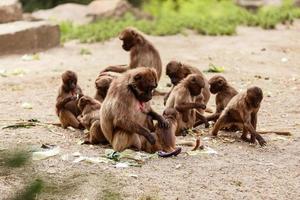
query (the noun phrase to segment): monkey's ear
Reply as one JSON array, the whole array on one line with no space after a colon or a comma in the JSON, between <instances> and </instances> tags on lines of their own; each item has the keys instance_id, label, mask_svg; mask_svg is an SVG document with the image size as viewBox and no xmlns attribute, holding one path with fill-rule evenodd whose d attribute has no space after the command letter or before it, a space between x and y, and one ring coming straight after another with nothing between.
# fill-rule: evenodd
<instances>
[{"instance_id":1,"label":"monkey's ear","mask_svg":"<svg viewBox=\"0 0 300 200\"><path fill-rule=\"evenodd\" d=\"M180 61L178 64L181 68L183 65Z\"/></svg>"},{"instance_id":2,"label":"monkey's ear","mask_svg":"<svg viewBox=\"0 0 300 200\"><path fill-rule=\"evenodd\" d=\"M137 36L137 32L135 30L131 30L130 32L133 37L136 37Z\"/></svg>"}]
</instances>

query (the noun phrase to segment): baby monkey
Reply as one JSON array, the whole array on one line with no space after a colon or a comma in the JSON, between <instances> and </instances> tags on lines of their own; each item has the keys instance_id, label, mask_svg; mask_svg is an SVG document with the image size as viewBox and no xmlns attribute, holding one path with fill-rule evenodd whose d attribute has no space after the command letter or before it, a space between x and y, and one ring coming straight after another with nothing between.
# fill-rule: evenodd
<instances>
[{"instance_id":1,"label":"baby monkey","mask_svg":"<svg viewBox=\"0 0 300 200\"><path fill-rule=\"evenodd\" d=\"M209 83L210 87L210 91L212 94L216 94L215 102L216 104L216 109L215 113L211 114L212 115L207 116L207 120L210 121L216 121L219 117L221 113L227 105L230 100L236 95L238 94L237 90L231 86L223 76L217 75L211 78L208 83Z\"/></svg>"},{"instance_id":2,"label":"baby monkey","mask_svg":"<svg viewBox=\"0 0 300 200\"><path fill-rule=\"evenodd\" d=\"M225 126L236 125L239 127L242 127L243 131L241 138L242 140L253 143L257 142L262 146L266 146L266 141L256 132L257 118L257 113L259 110L261 102L263 98L263 93L260 87L252 87L247 89L247 91L238 94L231 99L228 104L222 112L219 118L215 124L212 130L212 135L217 136L219 130ZM248 139L247 135L249 132L251 135L251 139Z\"/></svg>"},{"instance_id":3,"label":"baby monkey","mask_svg":"<svg viewBox=\"0 0 300 200\"><path fill-rule=\"evenodd\" d=\"M102 132L100 125L100 115L99 111L101 107L101 103L96 100L88 96L83 96L79 99L78 103L78 107L81 111L82 113L77 118L80 122L89 132L84 142L86 144L96 144L100 143L102 144L107 143L107 142Z\"/></svg>"},{"instance_id":4,"label":"baby monkey","mask_svg":"<svg viewBox=\"0 0 300 200\"><path fill-rule=\"evenodd\" d=\"M77 83L77 75L72 71L67 71L62 74L62 84L60 88L59 89L58 95L56 101L56 112L63 128L68 128L66 127L71 126L74 128L83 128L79 121L77 120L77 116L79 116L81 112L77 106L78 99L82 96L83 96L82 91L78 84Z\"/></svg>"}]
</instances>

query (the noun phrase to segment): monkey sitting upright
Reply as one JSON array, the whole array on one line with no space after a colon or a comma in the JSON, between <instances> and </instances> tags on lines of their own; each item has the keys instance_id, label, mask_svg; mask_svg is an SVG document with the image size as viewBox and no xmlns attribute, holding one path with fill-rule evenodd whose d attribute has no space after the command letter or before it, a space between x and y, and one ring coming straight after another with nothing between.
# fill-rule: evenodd
<instances>
[{"instance_id":1,"label":"monkey sitting upright","mask_svg":"<svg viewBox=\"0 0 300 200\"><path fill-rule=\"evenodd\" d=\"M207 116L207 120L210 121L216 121L219 117L221 113L227 105L230 100L237 94L238 94L237 90L231 86L223 76L215 75L217 76L213 76L209 81L210 88L210 92L213 94L216 94L215 102L216 104L216 112L209 116Z\"/></svg>"},{"instance_id":2,"label":"monkey sitting upright","mask_svg":"<svg viewBox=\"0 0 300 200\"><path fill-rule=\"evenodd\" d=\"M81 88L78 86L77 81L77 75L72 71L67 71L62 74L62 84L59 90L56 102L56 112L63 128L68 128L66 127L71 126L74 128L78 128L82 129L83 127L77 119L77 116L79 116L81 112L77 106L78 99L83 95L82 92Z\"/></svg>"},{"instance_id":3,"label":"monkey sitting upright","mask_svg":"<svg viewBox=\"0 0 300 200\"><path fill-rule=\"evenodd\" d=\"M87 144L96 144L100 143L102 144L107 143L107 141L104 136L102 130L100 126L100 116L99 111L101 107L101 103L96 100L88 96L83 96L79 99L78 104L78 106L82 113L77 117L80 122L89 132L84 143Z\"/></svg>"},{"instance_id":4,"label":"monkey sitting upright","mask_svg":"<svg viewBox=\"0 0 300 200\"><path fill-rule=\"evenodd\" d=\"M130 62L129 67L119 66L112 66L108 67L103 71L112 71L120 73L126 72L127 70L136 68L141 67L149 67L155 69L156 72L158 77L158 81L160 80L162 69L162 64L160 56L158 51L157 50L150 41L149 41L137 30L135 28L127 27L120 33L119 38L119 39L123 41L123 43L122 48L126 51L130 51Z\"/></svg>"},{"instance_id":5,"label":"monkey sitting upright","mask_svg":"<svg viewBox=\"0 0 300 200\"><path fill-rule=\"evenodd\" d=\"M196 99L200 94L205 85L205 82L202 75L197 74L190 74L176 85L171 92L171 93L166 104L167 108L174 108L180 113L180 117L179 124L177 129L176 134L177 135L185 134L186 130L193 127L196 121L196 109L200 108L205 109L206 108L205 104L196 101ZM204 116L201 116L204 118L201 120L205 120Z\"/></svg>"},{"instance_id":6,"label":"monkey sitting upright","mask_svg":"<svg viewBox=\"0 0 300 200\"><path fill-rule=\"evenodd\" d=\"M157 86L157 75L154 69L147 67L140 67L128 71L112 81L106 96L101 106L100 113L100 120L102 132L115 151L122 151L128 148L134 148L140 150L144 150L144 146L145 142L149 142L151 145L155 145L156 139L149 129L149 116L158 121L158 125L161 127L168 127L168 122L160 115L152 109L149 102L152 98L152 92Z\"/></svg>"},{"instance_id":7,"label":"monkey sitting upright","mask_svg":"<svg viewBox=\"0 0 300 200\"><path fill-rule=\"evenodd\" d=\"M219 118L211 131L212 135L217 136L219 130L224 127L232 125L237 125L238 127L242 127L243 131L241 138L245 141L253 143L257 142L262 146L266 145L266 141L256 132L257 118L257 113L259 110L261 102L263 98L263 94L262 90L258 87L252 87L247 89L247 91L238 94L231 99L225 108L222 112ZM247 135L249 132L251 135L251 139L247 139Z\"/></svg>"}]
</instances>

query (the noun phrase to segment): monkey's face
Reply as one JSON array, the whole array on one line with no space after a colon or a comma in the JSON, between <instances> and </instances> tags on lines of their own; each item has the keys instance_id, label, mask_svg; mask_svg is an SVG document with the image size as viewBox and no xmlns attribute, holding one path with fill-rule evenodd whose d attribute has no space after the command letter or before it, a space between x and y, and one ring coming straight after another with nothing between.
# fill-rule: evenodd
<instances>
[{"instance_id":1,"label":"monkey's face","mask_svg":"<svg viewBox=\"0 0 300 200\"><path fill-rule=\"evenodd\" d=\"M134 30L128 29L126 29L120 34L119 39L123 41L122 48L126 51L130 51L135 45L137 41L137 34Z\"/></svg>"},{"instance_id":2,"label":"monkey's face","mask_svg":"<svg viewBox=\"0 0 300 200\"><path fill-rule=\"evenodd\" d=\"M221 76L216 76L212 77L209 81L210 88L210 92L213 94L215 94L221 91L222 91L222 90L226 84L226 82L225 78L224 78Z\"/></svg>"},{"instance_id":3,"label":"monkey's face","mask_svg":"<svg viewBox=\"0 0 300 200\"><path fill-rule=\"evenodd\" d=\"M176 85L189 74L183 67L183 66L180 62L174 61L172 61L168 63L166 67L166 71L167 77L168 75L170 79L172 84L175 85Z\"/></svg>"},{"instance_id":4,"label":"monkey's face","mask_svg":"<svg viewBox=\"0 0 300 200\"><path fill-rule=\"evenodd\" d=\"M198 74L192 74L188 76L187 75L186 79L188 82L188 88L192 96L196 96L200 95L203 88L204 88L205 84L204 80L202 76Z\"/></svg>"},{"instance_id":5,"label":"monkey's face","mask_svg":"<svg viewBox=\"0 0 300 200\"><path fill-rule=\"evenodd\" d=\"M70 91L74 91L76 89L77 85L77 76L74 72L70 71L67 71L62 74L62 79L64 86L65 91L69 92Z\"/></svg>"},{"instance_id":6,"label":"monkey's face","mask_svg":"<svg viewBox=\"0 0 300 200\"><path fill-rule=\"evenodd\" d=\"M170 119L177 120L179 119L179 115L177 111L175 110L177 109L171 108L166 108L163 113L164 118L166 119Z\"/></svg>"},{"instance_id":7,"label":"monkey's face","mask_svg":"<svg viewBox=\"0 0 300 200\"><path fill-rule=\"evenodd\" d=\"M147 102L152 99L152 95L153 91L157 86L157 78L156 71L150 68L142 68L144 69L139 68L137 73L133 75L133 77L130 81L128 86L135 96L138 101L143 102Z\"/></svg>"},{"instance_id":8,"label":"monkey's face","mask_svg":"<svg viewBox=\"0 0 300 200\"><path fill-rule=\"evenodd\" d=\"M246 100L249 105L254 108L258 108L259 107L261 102L263 98L263 93L261 89L262 88L256 87L252 87L247 89L247 95Z\"/></svg>"},{"instance_id":9,"label":"monkey's face","mask_svg":"<svg viewBox=\"0 0 300 200\"><path fill-rule=\"evenodd\" d=\"M108 90L113 79L114 78L108 77L102 77L98 78L95 82L95 85L98 93L104 97L106 96Z\"/></svg>"}]
</instances>

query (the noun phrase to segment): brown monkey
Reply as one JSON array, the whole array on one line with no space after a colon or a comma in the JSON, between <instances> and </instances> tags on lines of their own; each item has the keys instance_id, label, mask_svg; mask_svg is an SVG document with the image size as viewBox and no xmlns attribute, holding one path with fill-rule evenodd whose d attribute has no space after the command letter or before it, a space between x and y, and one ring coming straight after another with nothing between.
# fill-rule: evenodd
<instances>
[{"instance_id":1,"label":"brown monkey","mask_svg":"<svg viewBox=\"0 0 300 200\"><path fill-rule=\"evenodd\" d=\"M99 111L101 107L101 103L96 100L88 96L83 96L79 99L78 103L78 107L81 111L82 113L77 118L80 122L89 132L86 139L84 143L92 144L105 143L107 142L102 132L100 125L100 116Z\"/></svg>"},{"instance_id":2,"label":"brown monkey","mask_svg":"<svg viewBox=\"0 0 300 200\"><path fill-rule=\"evenodd\" d=\"M170 78L173 85L173 87L169 93L165 96L164 101L164 105L165 105L168 99L170 94L174 87L175 86L182 80L190 74L197 74L201 75L203 79L205 84L203 89L196 101L203 104L207 105L208 102L210 97L210 94L208 81L200 70L194 67L190 66L186 64L182 64L181 62L175 61L171 61L167 64L166 69L166 75ZM201 114L203 113L203 109L198 109L198 110Z\"/></svg>"},{"instance_id":3,"label":"brown monkey","mask_svg":"<svg viewBox=\"0 0 300 200\"><path fill-rule=\"evenodd\" d=\"M100 102L103 102L104 98L105 98L109 87L113 79L114 79L120 75L119 73L113 72L101 72L98 76L95 81L95 85L96 89L97 90L94 98Z\"/></svg>"},{"instance_id":4,"label":"brown monkey","mask_svg":"<svg viewBox=\"0 0 300 200\"><path fill-rule=\"evenodd\" d=\"M217 76L213 76L209 81L210 88L210 92L213 94L216 94L215 102L216 104L216 109L215 113L207 117L207 120L210 121L216 121L230 100L237 94L238 94L237 90L231 86L223 76L215 75Z\"/></svg>"},{"instance_id":5,"label":"brown monkey","mask_svg":"<svg viewBox=\"0 0 300 200\"><path fill-rule=\"evenodd\" d=\"M105 69L104 71L113 71L117 72L122 73L128 70L129 69L131 69L139 67L150 67L155 69L157 73L158 79L159 80L161 76L162 68L162 64L161 59L159 53L152 43L145 38L139 31L133 28L129 27L123 30L119 35L119 39L123 41L123 45L122 46L125 51L130 51L130 62L129 67L119 66L111 66Z\"/></svg>"},{"instance_id":6,"label":"brown monkey","mask_svg":"<svg viewBox=\"0 0 300 200\"><path fill-rule=\"evenodd\" d=\"M153 153L158 151L159 156L164 157L176 156L177 155L181 152L181 148L176 148L176 137L175 133L177 129L179 117L179 113L173 108L166 108L163 113L163 116L168 123L169 123L169 127L164 128L160 127L157 124L155 127L155 131L154 136L156 139L156 143L153 145L146 141L144 141L144 150L147 152Z\"/></svg>"},{"instance_id":7,"label":"brown monkey","mask_svg":"<svg viewBox=\"0 0 300 200\"><path fill-rule=\"evenodd\" d=\"M243 128L243 133L241 137L245 141L253 143L257 140L261 146L266 145L266 141L256 132L257 118L257 113L260 107L260 104L263 98L263 94L262 90L258 87L252 87L248 88L246 92L240 93L233 97L222 112L219 118L215 124L212 130L212 135L216 136L219 130L224 127L229 125L236 125ZM249 132L251 135L251 139L247 139L247 135Z\"/></svg>"},{"instance_id":8,"label":"brown monkey","mask_svg":"<svg viewBox=\"0 0 300 200\"><path fill-rule=\"evenodd\" d=\"M66 127L71 126L75 128L82 128L82 126L78 120L77 121L77 116L81 115L80 114L80 110L77 106L78 99L83 95L82 92L81 88L77 84L77 75L72 71L67 71L62 74L62 84L59 90L56 102L56 112L60 120L61 124L63 128L68 128Z\"/></svg>"},{"instance_id":9,"label":"brown monkey","mask_svg":"<svg viewBox=\"0 0 300 200\"><path fill-rule=\"evenodd\" d=\"M200 108L205 109L206 108L205 104L196 101L196 99L201 93L205 85L205 82L202 75L197 74L191 74L182 80L173 88L166 104L167 107L171 108L175 108L180 114L180 118L178 127L176 133L178 135L185 134L186 129L192 128L195 123L196 119L196 109ZM203 115L203 121L205 118Z\"/></svg>"},{"instance_id":10,"label":"brown monkey","mask_svg":"<svg viewBox=\"0 0 300 200\"><path fill-rule=\"evenodd\" d=\"M112 146L115 151L122 151L127 148L135 148L143 151L145 140L154 146L156 140L155 136L149 131L148 122L149 116L158 121L158 125L161 127L168 127L168 123L163 117L152 110L149 102L152 98L152 92L157 86L157 77L156 72L154 69L147 67L141 67L130 70L124 74L112 81L111 85L103 102L100 111L101 127L105 137Z\"/></svg>"}]
</instances>

